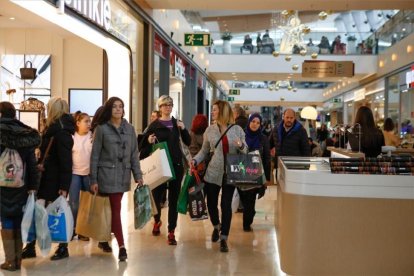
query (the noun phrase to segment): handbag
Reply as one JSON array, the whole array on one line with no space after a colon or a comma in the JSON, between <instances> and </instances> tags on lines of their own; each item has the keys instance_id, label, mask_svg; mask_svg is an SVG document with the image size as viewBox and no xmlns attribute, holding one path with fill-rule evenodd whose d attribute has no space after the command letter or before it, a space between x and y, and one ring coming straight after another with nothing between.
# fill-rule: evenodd
<instances>
[{"instance_id":1,"label":"handbag","mask_svg":"<svg viewBox=\"0 0 414 276\"><path fill-rule=\"evenodd\" d=\"M211 162L212 157L214 154L214 152L218 145L226 134L235 124L231 124L220 137L219 139L216 143L212 152L211 150L208 156L204 161L205 162L205 166L206 170L207 170L210 160Z\"/></svg>"},{"instance_id":2,"label":"handbag","mask_svg":"<svg viewBox=\"0 0 414 276\"><path fill-rule=\"evenodd\" d=\"M194 177L196 181L193 181L188 189L188 196L189 210L190 216L193 222L194 221L208 219L207 207L206 205L205 198L203 192L204 183L202 183L196 171L193 171Z\"/></svg>"},{"instance_id":3,"label":"handbag","mask_svg":"<svg viewBox=\"0 0 414 276\"><path fill-rule=\"evenodd\" d=\"M92 238L99 241L111 241L111 217L112 217L110 204L109 197L100 196L86 191L80 191L80 198L78 214L76 224L76 233L84 236Z\"/></svg>"},{"instance_id":4,"label":"handbag","mask_svg":"<svg viewBox=\"0 0 414 276\"><path fill-rule=\"evenodd\" d=\"M27 60L23 68L20 68L20 71L21 79L31 79L31 80L35 79L36 75L37 69L32 67L32 62ZM28 63L30 66L29 68L27 65Z\"/></svg>"},{"instance_id":5,"label":"handbag","mask_svg":"<svg viewBox=\"0 0 414 276\"><path fill-rule=\"evenodd\" d=\"M135 229L142 229L151 218L152 217L151 202L151 192L148 186L146 185L142 185L144 186L138 187L134 190L134 223Z\"/></svg>"}]
</instances>

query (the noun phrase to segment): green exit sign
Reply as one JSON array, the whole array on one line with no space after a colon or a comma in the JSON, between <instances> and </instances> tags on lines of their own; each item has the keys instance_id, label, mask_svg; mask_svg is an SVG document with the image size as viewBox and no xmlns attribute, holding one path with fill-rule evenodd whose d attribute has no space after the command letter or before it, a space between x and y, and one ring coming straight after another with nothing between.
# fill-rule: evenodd
<instances>
[{"instance_id":1,"label":"green exit sign","mask_svg":"<svg viewBox=\"0 0 414 276\"><path fill-rule=\"evenodd\" d=\"M185 40L184 42L185 46L210 46L211 43L210 34L200 34L188 33L186 34L185 35Z\"/></svg>"},{"instance_id":2,"label":"green exit sign","mask_svg":"<svg viewBox=\"0 0 414 276\"><path fill-rule=\"evenodd\" d=\"M233 97L227 97L227 101L232 102L233 102L235 98Z\"/></svg>"},{"instance_id":3,"label":"green exit sign","mask_svg":"<svg viewBox=\"0 0 414 276\"><path fill-rule=\"evenodd\" d=\"M240 95L240 89L229 89L229 95Z\"/></svg>"}]
</instances>

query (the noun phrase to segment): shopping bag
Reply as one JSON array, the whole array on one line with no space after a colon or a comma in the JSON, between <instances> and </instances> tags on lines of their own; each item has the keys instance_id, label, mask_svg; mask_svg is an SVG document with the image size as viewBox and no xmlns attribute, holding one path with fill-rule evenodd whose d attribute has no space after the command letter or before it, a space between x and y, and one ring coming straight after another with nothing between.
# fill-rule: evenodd
<instances>
[{"instance_id":1,"label":"shopping bag","mask_svg":"<svg viewBox=\"0 0 414 276\"><path fill-rule=\"evenodd\" d=\"M66 200L63 196L59 196L55 201L48 205L46 209L48 214L48 225L52 240L52 242L66 243L70 241L72 237L73 231L73 216L69 205Z\"/></svg>"},{"instance_id":2,"label":"shopping bag","mask_svg":"<svg viewBox=\"0 0 414 276\"><path fill-rule=\"evenodd\" d=\"M158 212L155 201L153 197L152 192L150 193L151 207L151 214L154 216L158 214Z\"/></svg>"},{"instance_id":3,"label":"shopping bag","mask_svg":"<svg viewBox=\"0 0 414 276\"><path fill-rule=\"evenodd\" d=\"M235 189L233 194L231 208L232 206L232 212L235 213L236 213L239 207L240 203L240 196L237 189Z\"/></svg>"},{"instance_id":4,"label":"shopping bag","mask_svg":"<svg viewBox=\"0 0 414 276\"><path fill-rule=\"evenodd\" d=\"M41 204L39 200L35 202L35 213L36 235L36 239L42 256L44 257L48 255L51 249L51 244L52 242L50 233L48 225L48 214L46 209L42 203Z\"/></svg>"},{"instance_id":5,"label":"shopping bag","mask_svg":"<svg viewBox=\"0 0 414 276\"><path fill-rule=\"evenodd\" d=\"M263 168L260 155L256 154L228 154L226 158L226 180L228 185L243 186L257 186L259 187L263 185Z\"/></svg>"},{"instance_id":6,"label":"shopping bag","mask_svg":"<svg viewBox=\"0 0 414 276\"><path fill-rule=\"evenodd\" d=\"M177 212L182 214L186 214L187 213L188 205L188 187L189 189L191 182L192 184L195 180L194 176L192 175L190 171L188 171L185 176L184 176L181 184L181 188L178 199L177 206Z\"/></svg>"},{"instance_id":7,"label":"shopping bag","mask_svg":"<svg viewBox=\"0 0 414 276\"><path fill-rule=\"evenodd\" d=\"M152 217L151 206L151 192L148 186L144 185L136 188L134 192L134 221L135 229L142 229L151 218Z\"/></svg>"},{"instance_id":8,"label":"shopping bag","mask_svg":"<svg viewBox=\"0 0 414 276\"><path fill-rule=\"evenodd\" d=\"M110 204L109 197L100 196L86 191L80 191L80 200L78 214L76 222L76 233L84 236L92 238L99 241L111 241L111 209Z\"/></svg>"},{"instance_id":9,"label":"shopping bag","mask_svg":"<svg viewBox=\"0 0 414 276\"><path fill-rule=\"evenodd\" d=\"M36 238L35 217L35 204L34 195L32 192L28 197L23 216L21 224L21 229L22 241L23 243L27 243L35 240Z\"/></svg>"},{"instance_id":10,"label":"shopping bag","mask_svg":"<svg viewBox=\"0 0 414 276\"><path fill-rule=\"evenodd\" d=\"M198 192L188 194L189 204L190 209L189 207L190 216L193 221L208 219L207 208L202 190L198 190ZM198 185L196 184L194 183L194 185ZM192 188L191 186L190 189Z\"/></svg>"},{"instance_id":11,"label":"shopping bag","mask_svg":"<svg viewBox=\"0 0 414 276\"><path fill-rule=\"evenodd\" d=\"M143 182L152 190L162 184L172 179L172 173L174 170L169 164L167 155L166 150L162 149L157 149L148 157L140 161L140 165L143 176Z\"/></svg>"},{"instance_id":12,"label":"shopping bag","mask_svg":"<svg viewBox=\"0 0 414 276\"><path fill-rule=\"evenodd\" d=\"M174 169L172 160L171 155L169 151L167 142L158 142L160 143L153 144L152 148L152 152L154 152L158 149L164 149L167 157L169 166L171 170L172 176L173 177L169 180L175 180L176 178L175 171ZM148 184L147 182L146 184Z\"/></svg>"}]
</instances>

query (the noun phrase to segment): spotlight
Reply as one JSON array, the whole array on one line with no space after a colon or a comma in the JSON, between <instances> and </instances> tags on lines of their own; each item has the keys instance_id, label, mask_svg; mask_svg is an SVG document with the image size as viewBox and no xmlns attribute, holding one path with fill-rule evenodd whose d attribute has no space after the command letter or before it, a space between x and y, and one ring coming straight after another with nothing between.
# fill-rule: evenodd
<instances>
[{"instance_id":1,"label":"spotlight","mask_svg":"<svg viewBox=\"0 0 414 276\"><path fill-rule=\"evenodd\" d=\"M173 38L174 32L171 31L170 33L170 37Z\"/></svg>"},{"instance_id":2,"label":"spotlight","mask_svg":"<svg viewBox=\"0 0 414 276\"><path fill-rule=\"evenodd\" d=\"M362 21L364 22L364 24L368 24L368 20Z\"/></svg>"},{"instance_id":3,"label":"spotlight","mask_svg":"<svg viewBox=\"0 0 414 276\"><path fill-rule=\"evenodd\" d=\"M194 58L194 54L191 54L191 58L193 59Z\"/></svg>"},{"instance_id":4,"label":"spotlight","mask_svg":"<svg viewBox=\"0 0 414 276\"><path fill-rule=\"evenodd\" d=\"M354 24L351 26L354 28L357 26Z\"/></svg>"},{"instance_id":5,"label":"spotlight","mask_svg":"<svg viewBox=\"0 0 414 276\"><path fill-rule=\"evenodd\" d=\"M192 54L190 52L186 52L187 56L188 55Z\"/></svg>"},{"instance_id":6,"label":"spotlight","mask_svg":"<svg viewBox=\"0 0 414 276\"><path fill-rule=\"evenodd\" d=\"M387 19L391 19L392 16L388 14L386 16Z\"/></svg>"},{"instance_id":7,"label":"spotlight","mask_svg":"<svg viewBox=\"0 0 414 276\"><path fill-rule=\"evenodd\" d=\"M183 45L181 43L177 43L179 44L177 45L181 47Z\"/></svg>"}]
</instances>

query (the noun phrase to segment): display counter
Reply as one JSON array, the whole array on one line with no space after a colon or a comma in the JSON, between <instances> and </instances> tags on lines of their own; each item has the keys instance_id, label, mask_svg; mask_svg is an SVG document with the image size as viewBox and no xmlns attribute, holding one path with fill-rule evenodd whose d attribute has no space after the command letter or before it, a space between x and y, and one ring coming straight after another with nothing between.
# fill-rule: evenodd
<instances>
[{"instance_id":1,"label":"display counter","mask_svg":"<svg viewBox=\"0 0 414 276\"><path fill-rule=\"evenodd\" d=\"M289 275L414 275L414 176L386 175L331 174L328 159L321 158L279 157L279 180L276 219L278 234L281 268Z\"/></svg>"},{"instance_id":2,"label":"display counter","mask_svg":"<svg viewBox=\"0 0 414 276\"><path fill-rule=\"evenodd\" d=\"M328 149L331 153L331 157L340 158L348 158L361 157L365 157L365 154L361 152L354 152L351 150L340 148L338 148L330 146L331 147L327 147L327 151Z\"/></svg>"}]
</instances>

